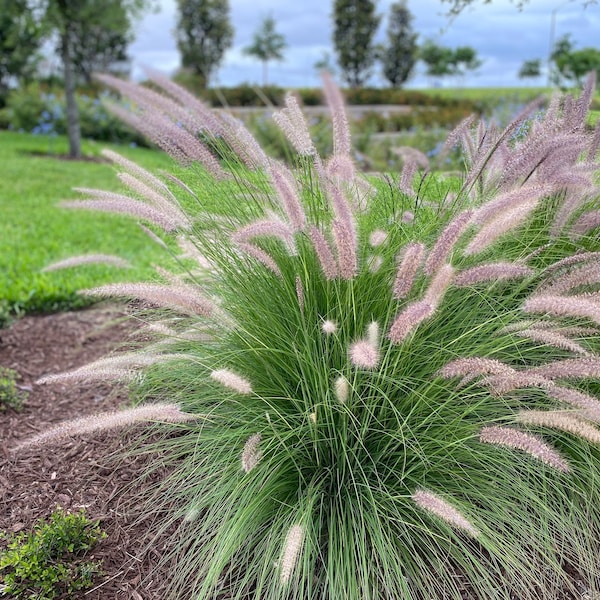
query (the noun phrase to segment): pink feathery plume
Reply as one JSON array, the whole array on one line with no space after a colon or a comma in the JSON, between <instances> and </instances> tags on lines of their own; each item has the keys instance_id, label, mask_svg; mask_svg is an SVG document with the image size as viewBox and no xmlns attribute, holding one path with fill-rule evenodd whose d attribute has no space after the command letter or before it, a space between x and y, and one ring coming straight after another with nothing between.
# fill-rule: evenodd
<instances>
[{"instance_id":1,"label":"pink feathery plume","mask_svg":"<svg viewBox=\"0 0 600 600\"><path fill-rule=\"evenodd\" d=\"M600 120L596 124L594 131L594 134L590 142L587 153L587 163L594 163L600 149Z\"/></svg>"},{"instance_id":2,"label":"pink feathery plume","mask_svg":"<svg viewBox=\"0 0 600 600\"><path fill-rule=\"evenodd\" d=\"M350 345L349 354L351 363L356 367L364 369L375 369L379 363L380 357L379 349L367 340L360 340Z\"/></svg>"},{"instance_id":3,"label":"pink feathery plume","mask_svg":"<svg viewBox=\"0 0 600 600\"><path fill-rule=\"evenodd\" d=\"M466 287L480 283L519 278L529 276L534 274L534 270L526 266L507 262L498 262L496 263L490 263L481 265L467 269L457 274L453 283L458 287Z\"/></svg>"},{"instance_id":4,"label":"pink feathery plume","mask_svg":"<svg viewBox=\"0 0 600 600\"><path fill-rule=\"evenodd\" d=\"M311 224L309 231L309 236L311 240L322 269L326 279L331 280L337 278L339 275L339 269L334 255L323 233L315 226Z\"/></svg>"},{"instance_id":5,"label":"pink feathery plume","mask_svg":"<svg viewBox=\"0 0 600 600\"><path fill-rule=\"evenodd\" d=\"M351 141L351 137L346 113L344 100L339 88L334 82L330 73L323 71L321 77L323 84L323 90L326 102L331 112L333 131L334 155L350 155L352 150Z\"/></svg>"},{"instance_id":6,"label":"pink feathery plume","mask_svg":"<svg viewBox=\"0 0 600 600\"><path fill-rule=\"evenodd\" d=\"M547 345L585 356L591 355L589 354L591 353L578 343L563 335L559 331L553 330L527 329L523 329L523 330L516 332L515 335L522 337Z\"/></svg>"},{"instance_id":7,"label":"pink feathery plume","mask_svg":"<svg viewBox=\"0 0 600 600\"><path fill-rule=\"evenodd\" d=\"M559 401L576 407L582 410L582 414L585 418L593 421L600 422L600 400L576 389L556 385L546 389L547 395Z\"/></svg>"},{"instance_id":8,"label":"pink feathery plume","mask_svg":"<svg viewBox=\"0 0 600 600\"><path fill-rule=\"evenodd\" d=\"M538 201L555 191L555 186L548 184L527 184L518 188L500 194L477 209L473 216L473 221L482 225L491 220L494 220L507 212L517 208L523 205L529 206L532 201Z\"/></svg>"},{"instance_id":9,"label":"pink feathery plume","mask_svg":"<svg viewBox=\"0 0 600 600\"><path fill-rule=\"evenodd\" d=\"M146 283L124 283L120 284L111 284L81 291L82 295L105 297L123 297L136 298L163 307L190 315L198 315L208 317L214 314L217 310L216 305L210 300L202 296L197 288L183 284L169 285Z\"/></svg>"},{"instance_id":10,"label":"pink feathery plume","mask_svg":"<svg viewBox=\"0 0 600 600\"><path fill-rule=\"evenodd\" d=\"M497 241L501 236L524 223L540 202L541 198L534 197L529 200L521 203L515 207L507 210L486 223L472 239L466 247L463 253L468 256L479 253L486 249Z\"/></svg>"},{"instance_id":11,"label":"pink feathery plume","mask_svg":"<svg viewBox=\"0 0 600 600\"><path fill-rule=\"evenodd\" d=\"M550 284L543 287L542 290L546 295L561 295L572 292L574 290L581 287L594 286L600 282L600 261L594 261L568 270L556 277Z\"/></svg>"},{"instance_id":12,"label":"pink feathery plume","mask_svg":"<svg viewBox=\"0 0 600 600\"><path fill-rule=\"evenodd\" d=\"M255 237L275 237L282 241L288 248L292 254L296 253L294 237L293 233L290 227L285 223L276 219L266 219L253 222L238 229L232 235L232 241L237 244L242 244L247 243Z\"/></svg>"},{"instance_id":13,"label":"pink feathery plume","mask_svg":"<svg viewBox=\"0 0 600 600\"><path fill-rule=\"evenodd\" d=\"M403 250L401 261L398 267L393 285L393 297L396 299L402 299L408 296L412 288L417 272L421 265L425 252L425 248L424 244L417 242L410 242Z\"/></svg>"},{"instance_id":14,"label":"pink feathery plume","mask_svg":"<svg viewBox=\"0 0 600 600\"><path fill-rule=\"evenodd\" d=\"M176 220L186 223L188 219L176 202L170 198L165 197L159 192L139 179L126 172L118 174L118 178L132 191L139 195L143 200Z\"/></svg>"},{"instance_id":15,"label":"pink feathery plume","mask_svg":"<svg viewBox=\"0 0 600 600\"><path fill-rule=\"evenodd\" d=\"M393 323L388 334L389 339L396 344L402 343L421 323L432 316L435 311L435 307L431 304L421 300L408 305L396 318Z\"/></svg>"},{"instance_id":16,"label":"pink feathery plume","mask_svg":"<svg viewBox=\"0 0 600 600\"><path fill-rule=\"evenodd\" d=\"M118 256L103 254L90 254L86 255L74 256L51 264L42 269L42 272L48 272L57 270L85 265L96 264L103 264L120 268L131 268L132 266L130 262Z\"/></svg>"},{"instance_id":17,"label":"pink feathery plume","mask_svg":"<svg viewBox=\"0 0 600 600\"><path fill-rule=\"evenodd\" d=\"M460 237L470 225L474 212L471 210L467 210L458 214L444 229L429 254L425 263L425 273L428 275L433 275L447 259L454 246Z\"/></svg>"},{"instance_id":18,"label":"pink feathery plume","mask_svg":"<svg viewBox=\"0 0 600 600\"><path fill-rule=\"evenodd\" d=\"M350 224L337 218L333 220L332 228L338 257L339 273L342 278L348 280L354 278L358 272L357 255L357 245L356 234L353 222Z\"/></svg>"},{"instance_id":19,"label":"pink feathery plume","mask_svg":"<svg viewBox=\"0 0 600 600\"><path fill-rule=\"evenodd\" d=\"M544 314L560 317L576 317L589 319L600 325L600 306L594 301L581 296L577 297L571 297L556 295L545 294L530 297L523 305L522 310L527 313Z\"/></svg>"},{"instance_id":20,"label":"pink feathery plume","mask_svg":"<svg viewBox=\"0 0 600 600\"><path fill-rule=\"evenodd\" d=\"M268 169L270 160L256 139L245 126L241 120L226 112L221 112L220 115L224 125L223 134L223 138L245 165L249 168L254 170L263 169Z\"/></svg>"},{"instance_id":21,"label":"pink feathery plume","mask_svg":"<svg viewBox=\"0 0 600 600\"><path fill-rule=\"evenodd\" d=\"M421 508L441 519L452 527L462 530L474 537L478 536L479 532L464 515L445 500L439 496L429 491L422 489L417 489L412 496L413 501Z\"/></svg>"},{"instance_id":22,"label":"pink feathery plume","mask_svg":"<svg viewBox=\"0 0 600 600\"><path fill-rule=\"evenodd\" d=\"M590 357L583 357L556 361L539 366L530 368L528 372L552 380L556 379L589 378L596 378L600 376L600 358Z\"/></svg>"},{"instance_id":23,"label":"pink feathery plume","mask_svg":"<svg viewBox=\"0 0 600 600\"><path fill-rule=\"evenodd\" d=\"M415 175L417 171L417 164L413 161L408 161L404 163L401 173L399 184L399 188L401 192L412 198L415 194L412 184Z\"/></svg>"},{"instance_id":24,"label":"pink feathery plume","mask_svg":"<svg viewBox=\"0 0 600 600\"><path fill-rule=\"evenodd\" d=\"M296 277L295 285L296 289L296 294L301 312L305 311L304 310L305 299L304 288L300 277Z\"/></svg>"},{"instance_id":25,"label":"pink feathery plume","mask_svg":"<svg viewBox=\"0 0 600 600\"><path fill-rule=\"evenodd\" d=\"M168 77L156 70L144 66L144 71L150 80L155 83L173 99L184 107L194 115L199 123L214 135L219 135L223 133L223 125L215 113L210 107L184 88L176 84Z\"/></svg>"},{"instance_id":26,"label":"pink feathery plume","mask_svg":"<svg viewBox=\"0 0 600 600\"><path fill-rule=\"evenodd\" d=\"M600 210L592 210L584 213L579 217L571 227L570 236L572 240L577 240L600 226Z\"/></svg>"},{"instance_id":27,"label":"pink feathery plume","mask_svg":"<svg viewBox=\"0 0 600 600\"><path fill-rule=\"evenodd\" d=\"M194 360L194 356L181 353L159 354L143 353L119 353L86 364L73 370L43 376L35 382L40 385L68 381L105 380L128 380L133 378L136 370L146 366L178 360Z\"/></svg>"},{"instance_id":28,"label":"pink feathery plume","mask_svg":"<svg viewBox=\"0 0 600 600\"><path fill-rule=\"evenodd\" d=\"M317 152L313 142L303 113L294 94L288 93L285 98L285 103L286 107L278 111L273 114L273 119L280 128L299 154L305 156L316 156Z\"/></svg>"},{"instance_id":29,"label":"pink feathery plume","mask_svg":"<svg viewBox=\"0 0 600 600\"><path fill-rule=\"evenodd\" d=\"M177 404L162 404L158 403L139 406L135 408L111 412L107 412L80 418L64 422L47 430L22 441L12 448L13 453L29 447L59 442L75 435L88 434L117 428L121 428L146 422L161 422L176 423L197 420L199 416L183 412Z\"/></svg>"},{"instance_id":30,"label":"pink feathery plume","mask_svg":"<svg viewBox=\"0 0 600 600\"><path fill-rule=\"evenodd\" d=\"M455 271L451 264L446 264L438 268L438 269L431 281L424 295L423 300L428 303L437 308L451 283L452 283Z\"/></svg>"},{"instance_id":31,"label":"pink feathery plume","mask_svg":"<svg viewBox=\"0 0 600 600\"><path fill-rule=\"evenodd\" d=\"M283 277L281 271L276 262L269 253L255 245L250 243L237 243L238 248L261 263L279 277Z\"/></svg>"},{"instance_id":32,"label":"pink feathery plume","mask_svg":"<svg viewBox=\"0 0 600 600\"><path fill-rule=\"evenodd\" d=\"M211 372L210 377L222 385L240 394L245 395L252 393L252 386L248 380L228 369L218 369Z\"/></svg>"},{"instance_id":33,"label":"pink feathery plume","mask_svg":"<svg viewBox=\"0 0 600 600\"><path fill-rule=\"evenodd\" d=\"M100 154L112 162L122 167L134 176L144 181L148 185L160 193L168 195L173 202L177 200L166 184L147 170L143 168L136 163L109 149L103 149Z\"/></svg>"},{"instance_id":34,"label":"pink feathery plume","mask_svg":"<svg viewBox=\"0 0 600 600\"><path fill-rule=\"evenodd\" d=\"M569 268L576 264L583 262L588 262L594 260L600 260L600 252L583 251L569 256L549 265L545 269L545 273L553 273L564 268Z\"/></svg>"},{"instance_id":35,"label":"pink feathery plume","mask_svg":"<svg viewBox=\"0 0 600 600\"><path fill-rule=\"evenodd\" d=\"M188 223L174 219L172 215L168 215L161 211L141 201L109 192L107 192L104 198L81 200L66 200L59 203L59 207L92 210L121 214L140 219L156 225L168 233L180 228L188 227Z\"/></svg>"},{"instance_id":36,"label":"pink feathery plume","mask_svg":"<svg viewBox=\"0 0 600 600\"><path fill-rule=\"evenodd\" d=\"M380 229L376 229L371 232L369 236L369 245L374 248L380 247L387 241L388 237L388 233L385 231Z\"/></svg>"},{"instance_id":37,"label":"pink feathery plume","mask_svg":"<svg viewBox=\"0 0 600 600\"><path fill-rule=\"evenodd\" d=\"M339 179L341 181L350 182L355 178L356 172L355 165L350 155L339 155L333 154L327 161L325 167L326 172L330 177Z\"/></svg>"},{"instance_id":38,"label":"pink feathery plume","mask_svg":"<svg viewBox=\"0 0 600 600\"><path fill-rule=\"evenodd\" d=\"M510 374L489 375L482 378L479 383L488 389L493 396L502 396L519 389L532 388L539 388L544 389L554 386L553 382L549 380L544 376L540 374L532 372L532 370L516 371Z\"/></svg>"},{"instance_id":39,"label":"pink feathery plume","mask_svg":"<svg viewBox=\"0 0 600 600\"><path fill-rule=\"evenodd\" d=\"M462 120L448 135L442 149L442 153L446 154L455 147L463 140L463 136L466 134L474 123L476 119L475 115L470 115Z\"/></svg>"},{"instance_id":40,"label":"pink feathery plume","mask_svg":"<svg viewBox=\"0 0 600 600\"><path fill-rule=\"evenodd\" d=\"M575 435L595 444L600 444L600 430L576 416L568 412L562 411L545 411L525 410L518 413L518 421L528 425L544 427L552 429L557 429Z\"/></svg>"},{"instance_id":41,"label":"pink feathery plume","mask_svg":"<svg viewBox=\"0 0 600 600\"><path fill-rule=\"evenodd\" d=\"M480 357L465 357L452 360L442 367L436 374L444 379L461 378L461 386L483 375L495 375L512 376L517 371L508 365L495 359Z\"/></svg>"},{"instance_id":42,"label":"pink feathery plume","mask_svg":"<svg viewBox=\"0 0 600 600\"><path fill-rule=\"evenodd\" d=\"M557 451L546 443L540 438L531 434L523 432L513 428L494 426L481 428L479 439L482 443L504 446L522 451L530 455L546 464L563 472L569 472L570 468L568 464L560 455Z\"/></svg>"},{"instance_id":43,"label":"pink feathery plume","mask_svg":"<svg viewBox=\"0 0 600 600\"><path fill-rule=\"evenodd\" d=\"M282 164L275 161L271 161L270 166L270 173L272 182L280 200L289 223L293 231L303 231L306 225L306 216L296 188L294 184L293 176L290 170Z\"/></svg>"}]
</instances>

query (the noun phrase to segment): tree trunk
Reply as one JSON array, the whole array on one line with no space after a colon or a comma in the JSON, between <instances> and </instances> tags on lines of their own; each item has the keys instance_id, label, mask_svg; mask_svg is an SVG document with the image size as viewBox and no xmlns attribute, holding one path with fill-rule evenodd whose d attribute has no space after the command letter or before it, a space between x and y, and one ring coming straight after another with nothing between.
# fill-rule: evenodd
<instances>
[{"instance_id":1,"label":"tree trunk","mask_svg":"<svg viewBox=\"0 0 600 600\"><path fill-rule=\"evenodd\" d=\"M268 61L264 59L263 64L263 87L266 87L268 84Z\"/></svg>"},{"instance_id":2,"label":"tree trunk","mask_svg":"<svg viewBox=\"0 0 600 600\"><path fill-rule=\"evenodd\" d=\"M71 47L71 34L69 25L67 22L63 35L62 44L62 57L64 73L64 85L66 105L66 111L67 131L69 143L69 157L74 158L81 158L81 137L79 115L75 94L75 78Z\"/></svg>"}]
</instances>

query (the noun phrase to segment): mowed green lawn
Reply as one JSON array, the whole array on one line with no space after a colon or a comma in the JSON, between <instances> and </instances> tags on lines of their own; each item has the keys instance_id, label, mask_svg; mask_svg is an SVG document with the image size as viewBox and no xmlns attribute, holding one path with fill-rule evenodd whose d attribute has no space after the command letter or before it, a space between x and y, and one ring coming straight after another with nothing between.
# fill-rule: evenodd
<instances>
[{"instance_id":1,"label":"mowed green lawn","mask_svg":"<svg viewBox=\"0 0 600 600\"><path fill-rule=\"evenodd\" d=\"M120 184L113 166L105 162L61 160L55 156L41 156L50 150L56 154L64 154L67 150L67 140L0 131L0 325L11 314L26 312L46 312L78 307L90 302L76 295L77 290L116 280L139 280L153 276L153 264L165 262L165 250L156 245L138 226L134 220L125 216L57 207L60 200L81 197L71 188L84 187L119 190ZM40 271L50 263L72 256L87 253L117 254L129 260L134 266L128 270L102 265L93 265L45 273ZM112 146L114 150L150 169L169 168L173 161L162 153L146 149ZM84 146L84 155L98 157L105 144L86 142Z\"/></svg>"}]
</instances>

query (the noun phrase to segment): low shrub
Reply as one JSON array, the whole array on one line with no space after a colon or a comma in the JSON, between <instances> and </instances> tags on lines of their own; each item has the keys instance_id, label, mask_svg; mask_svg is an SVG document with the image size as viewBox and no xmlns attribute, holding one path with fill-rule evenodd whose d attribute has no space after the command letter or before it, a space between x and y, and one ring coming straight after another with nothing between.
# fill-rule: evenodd
<instances>
[{"instance_id":1,"label":"low shrub","mask_svg":"<svg viewBox=\"0 0 600 600\"><path fill-rule=\"evenodd\" d=\"M69 514L60 509L52 514L47 522L37 522L32 533L21 533L3 536L7 539L7 548L0 553L0 574L2 583L0 591L12 598L51 600L58 597L71 597L76 592L91 587L94 577L101 573L99 562L85 561L85 554L107 535L101 531L98 523L89 521L83 512Z\"/></svg>"},{"instance_id":2,"label":"low shrub","mask_svg":"<svg viewBox=\"0 0 600 600\"><path fill-rule=\"evenodd\" d=\"M27 393L19 389L16 382L18 376L17 372L11 369L0 366L0 412L5 412L9 407L19 412L23 407L24 400L28 394ZM0 317L0 323L2 322Z\"/></svg>"},{"instance_id":3,"label":"low shrub","mask_svg":"<svg viewBox=\"0 0 600 600\"><path fill-rule=\"evenodd\" d=\"M171 598L326 600L560 598L600 592L597 558L600 554L600 309L600 256L597 176L600 136L586 131L584 120L594 82L590 80L581 97L539 116L534 105L503 130L466 120L451 134L442 152L460 144L467 169L459 179L434 178L419 171L410 159L398 175L366 179L356 172L341 94L326 75L324 92L333 113L333 155L324 161L317 153L294 96L273 117L298 155L295 170L268 158L240 124L214 115L165 82L166 99L145 95L148 132L191 167L176 180L158 178L116 157L139 195L139 179L147 183L144 206L122 201L120 208L183 237L182 248L198 265L183 279L165 273L162 282L107 285L85 292L94 297L136 297L156 307L157 323L148 331L154 342L142 354L121 354L63 374L47 376L40 383L86 379L135 379L134 370L144 369L138 394L151 401L126 411L71 422L22 442L16 449L140 421L165 421L166 438L153 448L174 468L141 510L146 514L160 513L161 531L178 524L165 564L174 564ZM208 126L203 135L226 141L221 162L195 139L161 121L167 111L176 123L184 105ZM103 81L124 92L124 83L106 76ZM191 119L185 131L194 135L197 121ZM205 198L221 199L210 211Z\"/></svg>"},{"instance_id":4,"label":"low shrub","mask_svg":"<svg viewBox=\"0 0 600 600\"><path fill-rule=\"evenodd\" d=\"M8 97L6 107L0 111L0 121L8 129L49 136L62 135L66 134L66 118L64 97L61 91L35 83L11 92ZM101 100L108 95L104 93L97 97L81 94L77 96L82 137L95 140L114 143L131 143L143 146L147 145L145 138L125 125L105 108Z\"/></svg>"}]
</instances>

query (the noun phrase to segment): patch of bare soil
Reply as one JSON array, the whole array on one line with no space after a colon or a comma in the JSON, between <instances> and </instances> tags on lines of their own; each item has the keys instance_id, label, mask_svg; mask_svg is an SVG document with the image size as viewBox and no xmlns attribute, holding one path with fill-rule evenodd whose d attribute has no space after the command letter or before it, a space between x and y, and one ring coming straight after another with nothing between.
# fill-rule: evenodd
<instances>
[{"instance_id":1,"label":"patch of bare soil","mask_svg":"<svg viewBox=\"0 0 600 600\"><path fill-rule=\"evenodd\" d=\"M104 576L97 578L95 590L69 596L74 600L162 600L166 574L157 567L166 538L160 539L147 549L140 542L145 538L147 525L138 521L132 509L134 495L141 491L135 483L153 457L118 457L140 430L119 431L69 439L51 446L22 450L16 455L9 450L15 443L64 420L117 408L127 402L127 390L122 387L104 383L35 385L40 376L75 368L123 347L139 328L135 320L127 317L122 308L102 307L77 312L25 317L8 329L0 330L0 365L16 370L20 375L19 385L30 392L23 411L18 413L10 409L0 415L0 530L13 532L30 530L37 519L46 518L59 506L72 511L84 508L89 518L100 520L102 529L109 535L93 549L91 560L102 560ZM158 470L144 485L150 486L166 472Z\"/></svg>"}]
</instances>

